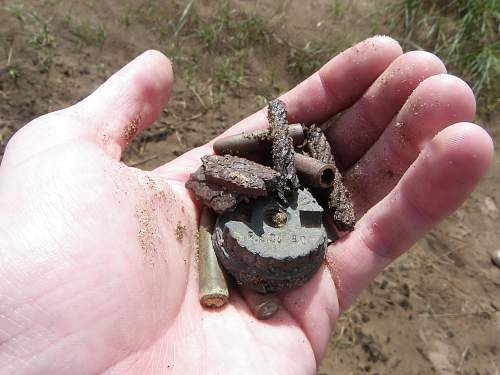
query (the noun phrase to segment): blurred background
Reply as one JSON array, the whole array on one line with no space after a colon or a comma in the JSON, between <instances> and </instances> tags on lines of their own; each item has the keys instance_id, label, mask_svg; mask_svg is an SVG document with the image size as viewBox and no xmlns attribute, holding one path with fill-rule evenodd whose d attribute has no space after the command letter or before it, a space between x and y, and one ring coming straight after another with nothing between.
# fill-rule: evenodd
<instances>
[{"instance_id":1,"label":"blurred background","mask_svg":"<svg viewBox=\"0 0 500 375\"><path fill-rule=\"evenodd\" d=\"M87 95L115 71L144 50L152 48L162 51L172 60L176 78L172 96L160 119L133 142L123 157L125 164L145 169L152 169L205 142L266 104L268 100L291 88L339 52L372 34L387 34L397 39L406 50L425 49L435 53L446 62L450 73L463 77L475 91L478 102L477 122L489 131L498 147L500 136L500 0L452 0L446 1L386 0L373 1L297 0L171 0L124 1L106 0L54 0L20 1L0 0L0 159L11 135L25 123L42 114L70 105ZM500 374L500 269L491 264L490 253L500 248L500 156L497 150L493 168L466 204L376 279L352 308L340 318L328 352L318 374Z\"/></svg>"}]
</instances>

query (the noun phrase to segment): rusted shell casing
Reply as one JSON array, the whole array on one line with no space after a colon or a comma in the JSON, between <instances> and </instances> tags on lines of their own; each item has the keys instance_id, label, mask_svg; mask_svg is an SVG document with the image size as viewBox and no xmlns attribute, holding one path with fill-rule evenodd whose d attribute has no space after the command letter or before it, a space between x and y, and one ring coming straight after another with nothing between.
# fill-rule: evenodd
<instances>
[{"instance_id":1,"label":"rusted shell casing","mask_svg":"<svg viewBox=\"0 0 500 375\"><path fill-rule=\"evenodd\" d=\"M270 151L272 141L269 134L269 129L250 132L246 132L218 139L213 145L214 152L220 155L228 154L238 156L244 156L259 153L269 153ZM303 128L301 124L292 124L288 126L290 138L291 137L295 146L299 146L304 143L305 139Z\"/></svg>"},{"instance_id":2,"label":"rusted shell casing","mask_svg":"<svg viewBox=\"0 0 500 375\"><path fill-rule=\"evenodd\" d=\"M300 178L303 184L311 187L322 188L328 188L332 186L335 176L335 166L301 154L295 153L294 160L295 167Z\"/></svg>"},{"instance_id":3,"label":"rusted shell casing","mask_svg":"<svg viewBox=\"0 0 500 375\"><path fill-rule=\"evenodd\" d=\"M199 273L199 299L201 304L206 307L222 307L228 302L229 293L228 288L224 274L220 266L213 248L212 237L212 233L216 218L214 213L210 208L204 207L201 213L199 229L198 259Z\"/></svg>"},{"instance_id":4,"label":"rusted shell casing","mask_svg":"<svg viewBox=\"0 0 500 375\"><path fill-rule=\"evenodd\" d=\"M500 250L497 250L491 253L491 260L494 265L498 267L500 267Z\"/></svg>"},{"instance_id":5,"label":"rusted shell casing","mask_svg":"<svg viewBox=\"0 0 500 375\"><path fill-rule=\"evenodd\" d=\"M266 320L274 316L278 312L280 305L279 300L275 294L261 294L250 290L246 290L244 294L245 299L253 314L257 319L262 320Z\"/></svg>"}]
</instances>

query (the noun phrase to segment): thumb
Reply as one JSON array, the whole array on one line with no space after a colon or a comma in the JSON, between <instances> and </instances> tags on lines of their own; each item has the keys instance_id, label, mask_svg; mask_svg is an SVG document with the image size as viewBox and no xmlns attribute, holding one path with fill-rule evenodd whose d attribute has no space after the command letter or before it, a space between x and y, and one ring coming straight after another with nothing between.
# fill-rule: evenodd
<instances>
[{"instance_id":1,"label":"thumb","mask_svg":"<svg viewBox=\"0 0 500 375\"><path fill-rule=\"evenodd\" d=\"M87 140L103 148L105 152L116 160L120 159L122 151L133 138L137 134L153 122L160 114L170 95L173 81L173 74L170 62L161 52L151 50L140 55L112 76L87 98L72 106L37 118L22 128L12 137L7 146L2 164L18 164L34 155L56 145L79 139Z\"/></svg>"}]
</instances>

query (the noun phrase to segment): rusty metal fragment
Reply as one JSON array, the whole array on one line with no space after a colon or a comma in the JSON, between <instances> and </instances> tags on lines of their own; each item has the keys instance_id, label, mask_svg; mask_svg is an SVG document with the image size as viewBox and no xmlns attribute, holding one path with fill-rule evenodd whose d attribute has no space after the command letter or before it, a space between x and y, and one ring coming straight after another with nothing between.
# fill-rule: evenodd
<instances>
[{"instance_id":1,"label":"rusty metal fragment","mask_svg":"<svg viewBox=\"0 0 500 375\"><path fill-rule=\"evenodd\" d=\"M272 140L272 152L273 168L279 173L278 196L285 201L285 193L297 190L300 186L299 180L297 176L294 161L294 152L292 140L289 135L287 115L285 104L277 98L269 103L268 108L268 119Z\"/></svg>"},{"instance_id":2,"label":"rusty metal fragment","mask_svg":"<svg viewBox=\"0 0 500 375\"><path fill-rule=\"evenodd\" d=\"M213 237L214 249L220 262L228 273L240 284L259 293L269 293L297 287L307 282L322 264L327 242L327 234L322 221L324 210L308 190L301 189L288 195L289 201L285 210L273 196L259 198L247 205L242 203L234 212L218 215ZM284 212L284 220L275 220L278 212ZM248 206L250 215L242 211Z\"/></svg>"},{"instance_id":3,"label":"rusty metal fragment","mask_svg":"<svg viewBox=\"0 0 500 375\"><path fill-rule=\"evenodd\" d=\"M336 168L334 164L328 164L317 159L297 153L295 153L294 160L297 173L299 176L302 183L309 187L324 188L328 188L333 184Z\"/></svg>"},{"instance_id":4,"label":"rusty metal fragment","mask_svg":"<svg viewBox=\"0 0 500 375\"><path fill-rule=\"evenodd\" d=\"M202 156L202 161L206 178L209 183L214 183L230 190L250 197L267 196L269 191L277 189L279 176L275 170L247 159L229 155L219 156L220 155Z\"/></svg>"},{"instance_id":5,"label":"rusty metal fragment","mask_svg":"<svg viewBox=\"0 0 500 375\"><path fill-rule=\"evenodd\" d=\"M241 156L253 155L257 153L262 154L269 154L271 150L272 140L270 129L264 129L250 132L245 132L222 138L214 142L213 147L215 153L222 155L227 154ZM289 135L292 139L295 146L303 145L305 138L302 124L292 124L288 126Z\"/></svg>"},{"instance_id":6,"label":"rusty metal fragment","mask_svg":"<svg viewBox=\"0 0 500 375\"><path fill-rule=\"evenodd\" d=\"M243 293L245 299L254 316L260 320L265 320L269 319L275 315L279 310L280 306L280 302L278 298L275 293L262 294L249 290L245 290Z\"/></svg>"},{"instance_id":7,"label":"rusty metal fragment","mask_svg":"<svg viewBox=\"0 0 500 375\"><path fill-rule=\"evenodd\" d=\"M342 231L352 231L356 223L355 216L349 192L343 184L339 173L337 172L332 188L328 189L327 201L327 207L337 228Z\"/></svg>"},{"instance_id":8,"label":"rusty metal fragment","mask_svg":"<svg viewBox=\"0 0 500 375\"><path fill-rule=\"evenodd\" d=\"M326 138L322 130L319 126L313 124L307 128L306 136L307 144L306 149L310 156L325 163L335 163L331 150L330 144Z\"/></svg>"},{"instance_id":9,"label":"rusty metal fragment","mask_svg":"<svg viewBox=\"0 0 500 375\"><path fill-rule=\"evenodd\" d=\"M349 192L342 182L342 175L335 166L334 178L331 187L321 194L322 203L330 214L338 230L347 231L353 230L356 221L353 207ZM307 150L311 157L326 163L335 165L334 159L329 142L320 127L313 124L309 128L306 135L307 143Z\"/></svg>"},{"instance_id":10,"label":"rusty metal fragment","mask_svg":"<svg viewBox=\"0 0 500 375\"><path fill-rule=\"evenodd\" d=\"M216 213L221 213L236 206L239 202L241 200L239 194L232 192L221 186L207 182L203 166L201 166L196 172L191 175L185 186L193 192L201 203L212 208Z\"/></svg>"}]
</instances>

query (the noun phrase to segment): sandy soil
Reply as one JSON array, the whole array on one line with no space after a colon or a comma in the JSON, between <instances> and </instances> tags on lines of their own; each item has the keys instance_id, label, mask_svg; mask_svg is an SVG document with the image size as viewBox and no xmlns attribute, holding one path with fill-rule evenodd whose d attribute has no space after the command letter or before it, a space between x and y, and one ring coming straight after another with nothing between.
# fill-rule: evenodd
<instances>
[{"instance_id":1,"label":"sandy soil","mask_svg":"<svg viewBox=\"0 0 500 375\"><path fill-rule=\"evenodd\" d=\"M327 41L327 53L331 55L372 33L375 20L367 16L375 5L370 2L339 2L340 7L333 9L330 1L256 1L258 12L270 19L270 30L259 46L245 45L243 59L232 46L222 44L209 47L196 34L196 19L189 17L187 23L180 22L188 1L141 2L99 1L26 1L22 3L0 0L0 155L13 132L36 116L69 105L92 91L109 75L144 49L159 48L172 58L176 75L175 88L168 107L156 123L131 144L124 157L125 163L147 169L152 169L205 142L262 106L264 98L271 98L293 86L301 77L286 70L288 51L309 41ZM500 155L497 151L491 172L467 203L376 279L356 303L340 320L326 357L319 370L318 374L498 374L500 370L500 270L491 264L488 252L500 248L499 220L500 216ZM500 139L500 113L478 120L491 132L497 144ZM217 1L206 1L196 7L198 20L209 19L217 10ZM232 64L241 68L230 72L227 80L218 80L212 72ZM256 2L237 0L229 2L234 8L251 10ZM102 37L96 25L101 25L107 36ZM43 34L43 22L48 24L48 32ZM242 80L240 85L230 84L231 80ZM228 55L232 60L225 64Z\"/></svg>"}]
</instances>

